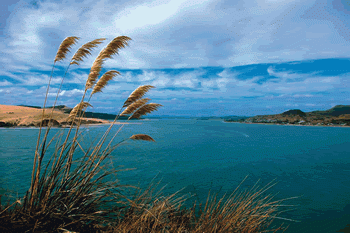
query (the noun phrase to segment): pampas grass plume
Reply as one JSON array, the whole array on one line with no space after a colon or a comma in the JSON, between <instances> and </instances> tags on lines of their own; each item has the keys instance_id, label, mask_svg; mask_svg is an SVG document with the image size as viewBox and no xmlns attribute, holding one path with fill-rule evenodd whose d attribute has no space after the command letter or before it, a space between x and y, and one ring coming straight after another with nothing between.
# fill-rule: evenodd
<instances>
[{"instance_id":1,"label":"pampas grass plume","mask_svg":"<svg viewBox=\"0 0 350 233\"><path fill-rule=\"evenodd\" d=\"M133 113L134 111L143 105L147 103L150 99L148 98L143 98L145 99L141 99L136 101L127 107L121 114L121 115L125 115Z\"/></svg>"},{"instance_id":2,"label":"pampas grass plume","mask_svg":"<svg viewBox=\"0 0 350 233\"><path fill-rule=\"evenodd\" d=\"M133 135L129 138L135 140L140 140L151 141L155 142L155 140L151 137L149 135L141 134L135 134L137 135Z\"/></svg>"},{"instance_id":3,"label":"pampas grass plume","mask_svg":"<svg viewBox=\"0 0 350 233\"><path fill-rule=\"evenodd\" d=\"M119 72L115 70L110 70L112 71L107 71L99 80L95 86L91 94L91 95L95 94L93 93L102 92L102 89L107 85L108 81L112 80L116 75L120 75L120 72Z\"/></svg>"},{"instance_id":4,"label":"pampas grass plume","mask_svg":"<svg viewBox=\"0 0 350 233\"><path fill-rule=\"evenodd\" d=\"M75 116L81 111L89 106L92 107L92 105L87 102L81 102L75 106L70 113L68 118L73 118Z\"/></svg>"},{"instance_id":5,"label":"pampas grass plume","mask_svg":"<svg viewBox=\"0 0 350 233\"><path fill-rule=\"evenodd\" d=\"M152 103L149 104L147 104L138 109L133 115L128 118L129 119L136 119L142 116L148 114L146 113L151 113L151 112L156 110L163 105L160 104Z\"/></svg>"},{"instance_id":6,"label":"pampas grass plume","mask_svg":"<svg viewBox=\"0 0 350 233\"><path fill-rule=\"evenodd\" d=\"M89 74L88 77L85 88L87 90L93 87L101 71L103 63L104 63L105 59L110 58L115 54L118 54L118 49L123 48L128 45L128 41L132 39L126 36L119 36L121 37L117 37L110 42L107 46L107 47L103 49L95 60L92 66Z\"/></svg>"},{"instance_id":7,"label":"pampas grass plume","mask_svg":"<svg viewBox=\"0 0 350 233\"><path fill-rule=\"evenodd\" d=\"M123 107L127 107L128 106L137 100L142 98L151 88L155 88L154 86L148 85L144 85L139 87L133 91L125 102L123 106Z\"/></svg>"},{"instance_id":8,"label":"pampas grass plume","mask_svg":"<svg viewBox=\"0 0 350 233\"><path fill-rule=\"evenodd\" d=\"M99 38L101 39L96 39L85 44L80 48L78 50L74 55L70 64L72 65L74 64L79 65L80 62L84 60L82 59L92 54L91 53L92 49L96 47L100 44L106 39L104 38Z\"/></svg>"},{"instance_id":9,"label":"pampas grass plume","mask_svg":"<svg viewBox=\"0 0 350 233\"><path fill-rule=\"evenodd\" d=\"M59 47L54 61L55 63L64 59L65 59L66 55L70 50L71 46L75 44L79 38L74 36L70 37L65 38Z\"/></svg>"},{"instance_id":10,"label":"pampas grass plume","mask_svg":"<svg viewBox=\"0 0 350 233\"><path fill-rule=\"evenodd\" d=\"M127 46L128 46L128 41L132 39L126 36L119 36L112 40L103 51L102 50L101 56L103 59L110 58L115 54L118 54L119 49L124 48Z\"/></svg>"}]
</instances>

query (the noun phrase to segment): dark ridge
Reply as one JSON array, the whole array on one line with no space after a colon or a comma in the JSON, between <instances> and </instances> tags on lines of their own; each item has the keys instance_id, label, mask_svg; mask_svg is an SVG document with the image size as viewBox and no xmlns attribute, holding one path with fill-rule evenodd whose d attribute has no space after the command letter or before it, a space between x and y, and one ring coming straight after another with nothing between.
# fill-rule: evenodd
<instances>
[{"instance_id":1,"label":"dark ridge","mask_svg":"<svg viewBox=\"0 0 350 233\"><path fill-rule=\"evenodd\" d=\"M117 115L113 114L103 113L89 112L85 112L84 115L84 117L89 118L95 118L107 120L113 120L115 119ZM69 114L72 110L73 109L65 106L64 107L59 109L65 113ZM127 120L129 116L119 116L118 120Z\"/></svg>"},{"instance_id":2,"label":"dark ridge","mask_svg":"<svg viewBox=\"0 0 350 233\"><path fill-rule=\"evenodd\" d=\"M107 120L114 120L117 115L113 114L101 113L89 112L85 112L84 117L89 118L95 118ZM64 105L58 105L53 108L59 110L67 114L69 114L72 110L73 108L68 107ZM38 109L42 109L42 108L38 106L22 105L18 105L16 106L29 107ZM121 116L117 119L122 120L127 120L129 116ZM45 109L52 109L52 106L48 107L45 107ZM144 118L139 118L142 119Z\"/></svg>"},{"instance_id":3,"label":"dark ridge","mask_svg":"<svg viewBox=\"0 0 350 233\"><path fill-rule=\"evenodd\" d=\"M16 105L19 106L24 107L28 107L32 108L41 109L41 107L37 106L23 105Z\"/></svg>"},{"instance_id":4,"label":"dark ridge","mask_svg":"<svg viewBox=\"0 0 350 233\"><path fill-rule=\"evenodd\" d=\"M113 114L101 113L89 112L85 112L84 116L88 118L95 118L107 120L113 120L115 119L117 115ZM127 120L129 116L119 116L118 120Z\"/></svg>"},{"instance_id":5,"label":"dark ridge","mask_svg":"<svg viewBox=\"0 0 350 233\"><path fill-rule=\"evenodd\" d=\"M54 109L56 109L61 110L66 108L67 109L72 109L64 105L57 105L59 106L55 106ZM39 106L23 105L18 105L16 106L27 107L39 109L41 109L43 108ZM52 106L48 107L45 107L45 109L48 109L54 107Z\"/></svg>"},{"instance_id":6,"label":"dark ridge","mask_svg":"<svg viewBox=\"0 0 350 233\"><path fill-rule=\"evenodd\" d=\"M60 110L66 108L70 108L64 105L57 105L59 106L55 106L54 109L59 109ZM49 106L51 107L45 107L47 108L51 108L54 106Z\"/></svg>"},{"instance_id":7,"label":"dark ridge","mask_svg":"<svg viewBox=\"0 0 350 233\"><path fill-rule=\"evenodd\" d=\"M307 116L305 115L307 114L302 111L298 109L292 109L294 110L289 110L285 112L282 113L282 115L292 115Z\"/></svg>"},{"instance_id":8,"label":"dark ridge","mask_svg":"<svg viewBox=\"0 0 350 233\"><path fill-rule=\"evenodd\" d=\"M350 114L350 105L336 105L336 106L330 109L323 111L316 111L310 112L314 114L324 115L339 116L343 114Z\"/></svg>"}]
</instances>

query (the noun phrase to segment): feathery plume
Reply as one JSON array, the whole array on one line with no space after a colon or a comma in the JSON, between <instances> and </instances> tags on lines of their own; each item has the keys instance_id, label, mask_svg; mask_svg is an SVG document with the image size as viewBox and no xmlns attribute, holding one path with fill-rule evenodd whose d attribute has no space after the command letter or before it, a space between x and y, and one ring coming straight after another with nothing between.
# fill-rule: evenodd
<instances>
[{"instance_id":1,"label":"feathery plume","mask_svg":"<svg viewBox=\"0 0 350 233\"><path fill-rule=\"evenodd\" d=\"M128 45L128 41L132 39L126 36L119 36L112 40L99 54L95 60L92 66L89 74L88 77L85 88L87 90L93 87L99 75L102 68L103 62L104 64L105 59L110 58L115 54L118 54L118 50L127 46Z\"/></svg>"},{"instance_id":2,"label":"feathery plume","mask_svg":"<svg viewBox=\"0 0 350 233\"><path fill-rule=\"evenodd\" d=\"M88 106L92 107L92 105L87 102L81 102L75 106L70 113L68 119L70 119L77 115L80 112L84 109L88 107Z\"/></svg>"},{"instance_id":3,"label":"feathery plume","mask_svg":"<svg viewBox=\"0 0 350 233\"><path fill-rule=\"evenodd\" d=\"M143 98L145 99L140 99L129 105L121 114L121 115L125 115L133 113L134 111L143 105L147 103L150 99L148 98Z\"/></svg>"},{"instance_id":4,"label":"feathery plume","mask_svg":"<svg viewBox=\"0 0 350 233\"><path fill-rule=\"evenodd\" d=\"M160 104L152 103L148 104L147 104L138 109L133 115L128 118L129 119L133 119L138 118L142 116L148 114L146 113L151 113L151 112L156 110L163 105Z\"/></svg>"},{"instance_id":5,"label":"feathery plume","mask_svg":"<svg viewBox=\"0 0 350 233\"><path fill-rule=\"evenodd\" d=\"M96 39L85 44L80 48L78 50L74 55L70 64L71 65L75 64L78 65L79 65L79 63L83 61L83 57L84 58L91 54L92 49L96 47L100 44L106 39L104 38L99 38L101 39Z\"/></svg>"},{"instance_id":6,"label":"feathery plume","mask_svg":"<svg viewBox=\"0 0 350 233\"><path fill-rule=\"evenodd\" d=\"M102 52L101 57L102 55L103 59L110 58L115 54L118 54L118 50L127 46L128 46L128 41L132 39L126 36L120 36L115 38L114 38L107 46Z\"/></svg>"},{"instance_id":7,"label":"feathery plume","mask_svg":"<svg viewBox=\"0 0 350 233\"><path fill-rule=\"evenodd\" d=\"M120 75L120 72L119 72L115 70L110 70L112 71L107 71L99 80L96 84L91 94L91 95L95 94L93 93L102 92L102 89L106 86L108 81L112 80L117 74Z\"/></svg>"},{"instance_id":8,"label":"feathery plume","mask_svg":"<svg viewBox=\"0 0 350 233\"><path fill-rule=\"evenodd\" d=\"M92 66L89 74L88 77L85 88L87 90L91 88L92 88L96 81L96 80L98 77L102 68L103 62L103 61L99 55L95 60Z\"/></svg>"},{"instance_id":9,"label":"feathery plume","mask_svg":"<svg viewBox=\"0 0 350 233\"><path fill-rule=\"evenodd\" d=\"M135 134L137 135L133 135L129 138L135 140L140 140L151 141L155 142L155 140L151 137L149 135L141 134Z\"/></svg>"},{"instance_id":10,"label":"feathery plume","mask_svg":"<svg viewBox=\"0 0 350 233\"><path fill-rule=\"evenodd\" d=\"M74 37L69 37L65 38L59 47L54 61L55 63L62 60L66 57L66 55L70 50L71 46L75 44L79 38L80 37L76 37L72 36Z\"/></svg>"},{"instance_id":11,"label":"feathery plume","mask_svg":"<svg viewBox=\"0 0 350 233\"><path fill-rule=\"evenodd\" d=\"M150 89L156 87L149 85L144 85L139 87L133 91L125 102L123 106L123 107L127 107L128 106L137 100L142 98L146 93Z\"/></svg>"}]
</instances>

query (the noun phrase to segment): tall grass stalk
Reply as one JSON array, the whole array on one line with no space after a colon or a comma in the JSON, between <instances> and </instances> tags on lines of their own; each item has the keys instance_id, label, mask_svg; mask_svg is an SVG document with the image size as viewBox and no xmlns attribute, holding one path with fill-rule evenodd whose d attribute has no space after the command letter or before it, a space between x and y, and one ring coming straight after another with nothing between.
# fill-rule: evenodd
<instances>
[{"instance_id":1,"label":"tall grass stalk","mask_svg":"<svg viewBox=\"0 0 350 233\"><path fill-rule=\"evenodd\" d=\"M64 39L59 48L55 58L48 84L45 97L43 108L42 119L43 120L45 113L45 108L48 94L51 81L54 69L56 62L58 62L64 59L69 51L71 47L71 46L75 44L79 38L74 36L72 37L68 37ZM34 159L32 176L31 181L31 186L30 190L31 196L31 205L33 201L33 193L35 193L34 188L37 184L38 181L37 176L40 174L34 173L35 169L36 171L40 171L40 169L42 158L40 158L39 151L39 145L42 127L42 121L40 123L39 129L39 133L37 142L36 146L35 155ZM38 169L36 169L36 163L39 158L38 167ZM48 137L46 135L44 138Z\"/></svg>"}]
</instances>

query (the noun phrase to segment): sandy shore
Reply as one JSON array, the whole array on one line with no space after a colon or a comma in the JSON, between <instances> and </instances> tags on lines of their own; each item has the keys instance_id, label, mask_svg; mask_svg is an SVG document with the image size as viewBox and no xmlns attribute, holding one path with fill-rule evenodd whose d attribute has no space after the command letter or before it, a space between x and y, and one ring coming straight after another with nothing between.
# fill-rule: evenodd
<instances>
[{"instance_id":1,"label":"sandy shore","mask_svg":"<svg viewBox=\"0 0 350 233\"><path fill-rule=\"evenodd\" d=\"M66 128L71 126L67 120L69 114L63 112L58 110L53 111L50 109L45 110L44 118L42 118L43 110L35 108L18 106L6 105L0 105L0 127L13 128L35 128L40 126L42 119L44 119L43 126L47 126L48 120L50 117L52 111L52 127L57 128ZM81 118L81 127L91 126L95 125L97 126L106 125L110 125L113 121L101 119L93 118L87 118L83 117L85 118ZM119 122L115 122L116 125L127 124L140 124L142 123Z\"/></svg>"}]
</instances>

